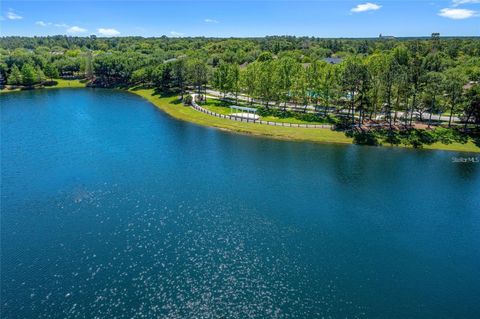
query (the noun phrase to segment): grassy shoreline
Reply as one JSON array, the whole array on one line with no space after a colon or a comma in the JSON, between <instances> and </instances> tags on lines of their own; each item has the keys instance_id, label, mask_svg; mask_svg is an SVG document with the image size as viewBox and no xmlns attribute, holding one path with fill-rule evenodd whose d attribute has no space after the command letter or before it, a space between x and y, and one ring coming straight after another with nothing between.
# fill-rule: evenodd
<instances>
[{"instance_id":1,"label":"grassy shoreline","mask_svg":"<svg viewBox=\"0 0 480 319\"><path fill-rule=\"evenodd\" d=\"M239 122L215 117L197 111L191 108L175 102L178 97L161 97L152 94L154 90L148 89L141 89L139 90L132 90L128 91L144 98L172 117L204 126L213 127L224 130L249 135L262 136L285 140L306 141L324 143L351 144L353 139L340 132L333 131L329 129L312 129L262 125L243 122Z\"/></svg>"},{"instance_id":2,"label":"grassy shoreline","mask_svg":"<svg viewBox=\"0 0 480 319\"><path fill-rule=\"evenodd\" d=\"M316 129L261 125L257 124L233 121L214 117L197 111L178 102L176 96L170 97L161 97L154 94L154 89L130 89L128 92L135 94L147 100L160 109L172 117L178 119L204 126L211 127L226 131L254 136L273 138L283 140L301 141L321 143L348 144L353 144L353 138L347 136L342 132L333 131L329 129ZM458 143L444 144L439 142L429 145L423 145L423 149L473 153L480 153L480 147L476 146L471 140L464 144ZM60 79L56 85L48 87L38 87L41 89L75 88L82 88L86 87L86 83L76 80L62 80ZM412 148L404 145L396 145L382 144L383 147L393 147ZM19 89L13 90L0 90L1 94L23 91Z\"/></svg>"},{"instance_id":3,"label":"grassy shoreline","mask_svg":"<svg viewBox=\"0 0 480 319\"><path fill-rule=\"evenodd\" d=\"M329 129L319 129L297 128L262 125L228 120L215 117L196 111L179 103L176 103L176 97L162 97L153 94L153 89L141 89L137 90L130 90L128 91L144 98L166 113L175 118L204 126L213 127L223 130L249 135L260 136L285 140L304 141L322 143L353 144L353 139L347 136L342 132L333 131ZM439 142L429 145L423 145L423 149L461 152L476 153L480 153L480 147L476 146L471 140L464 144L458 143L444 144ZM402 145L397 146L384 143L383 147L392 147L413 148Z\"/></svg>"},{"instance_id":4,"label":"grassy shoreline","mask_svg":"<svg viewBox=\"0 0 480 319\"><path fill-rule=\"evenodd\" d=\"M85 88L87 83L81 80L77 79L68 80L62 79L54 79L55 82L58 82L54 85L50 86L40 86L29 88L4 89L0 90L0 94L4 94L8 93L26 91L30 90L45 89L49 89L70 88Z\"/></svg>"}]
</instances>

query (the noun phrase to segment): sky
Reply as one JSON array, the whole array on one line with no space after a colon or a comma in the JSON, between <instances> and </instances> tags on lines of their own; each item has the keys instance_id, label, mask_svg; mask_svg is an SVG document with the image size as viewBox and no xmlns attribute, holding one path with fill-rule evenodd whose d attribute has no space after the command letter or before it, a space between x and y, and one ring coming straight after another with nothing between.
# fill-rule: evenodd
<instances>
[{"instance_id":1,"label":"sky","mask_svg":"<svg viewBox=\"0 0 480 319\"><path fill-rule=\"evenodd\" d=\"M171 37L203 36L210 37L257 37L269 35L284 35L330 37L376 37L380 34L400 37L411 36L428 36L433 32L438 32L443 36L480 36L480 0L369 0L365 1L345 0L311 0L307 1L271 0L256 1L252 0L180 1L151 0L147 1L112 0L103 1L93 0L14 1L2 0L0 6L0 36L34 36L63 34L79 36L86 36L94 34L98 36L160 36L165 35Z\"/></svg>"}]
</instances>

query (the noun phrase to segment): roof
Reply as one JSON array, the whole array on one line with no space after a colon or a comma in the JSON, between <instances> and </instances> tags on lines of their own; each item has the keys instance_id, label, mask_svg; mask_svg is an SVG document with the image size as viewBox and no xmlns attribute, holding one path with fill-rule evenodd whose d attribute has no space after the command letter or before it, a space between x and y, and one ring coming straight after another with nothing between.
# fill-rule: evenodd
<instances>
[{"instance_id":1,"label":"roof","mask_svg":"<svg viewBox=\"0 0 480 319\"><path fill-rule=\"evenodd\" d=\"M255 108L243 107L241 106L231 105L230 108L236 109L238 110L251 112L255 112L258 110Z\"/></svg>"},{"instance_id":2,"label":"roof","mask_svg":"<svg viewBox=\"0 0 480 319\"><path fill-rule=\"evenodd\" d=\"M462 87L464 88L462 89L468 90L472 88L473 86L477 84L477 82L475 81L470 81Z\"/></svg>"},{"instance_id":3,"label":"roof","mask_svg":"<svg viewBox=\"0 0 480 319\"><path fill-rule=\"evenodd\" d=\"M337 64L341 63L343 59L341 58L331 57L329 58L324 58L323 60L328 63L333 64Z\"/></svg>"}]
</instances>

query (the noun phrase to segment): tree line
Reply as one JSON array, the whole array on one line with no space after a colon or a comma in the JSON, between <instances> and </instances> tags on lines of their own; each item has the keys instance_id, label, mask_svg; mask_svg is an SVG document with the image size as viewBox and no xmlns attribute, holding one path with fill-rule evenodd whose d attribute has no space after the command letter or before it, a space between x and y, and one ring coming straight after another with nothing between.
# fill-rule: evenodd
<instances>
[{"instance_id":1,"label":"tree line","mask_svg":"<svg viewBox=\"0 0 480 319\"><path fill-rule=\"evenodd\" d=\"M33 86L57 78L87 78L92 86L114 87L148 86L162 91L179 93L182 97L188 86L203 94L208 86L235 97L244 94L263 105L267 109L285 109L291 104L298 107L313 105L317 113L325 115L340 110L345 121L350 124L359 124L381 117L391 126L399 121L410 125L417 114L422 120L425 113L430 124L432 114L448 113L450 126L453 114L460 114L465 121L479 125L480 40L476 38L461 38L443 39L439 38L386 40L380 39L327 39L287 37L274 37L243 39L190 38L183 39L126 37L122 38L70 37L59 36L55 37L5 37L0 39L0 81L9 85ZM324 60L334 56L342 63L332 64Z\"/></svg>"}]
</instances>

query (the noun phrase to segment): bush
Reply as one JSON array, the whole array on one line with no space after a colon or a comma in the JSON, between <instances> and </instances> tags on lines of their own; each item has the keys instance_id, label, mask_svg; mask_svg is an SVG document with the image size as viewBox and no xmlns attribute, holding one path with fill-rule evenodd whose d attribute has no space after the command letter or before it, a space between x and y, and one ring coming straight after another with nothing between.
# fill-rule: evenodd
<instances>
[{"instance_id":1,"label":"bush","mask_svg":"<svg viewBox=\"0 0 480 319\"><path fill-rule=\"evenodd\" d=\"M58 84L58 82L54 80L50 80L46 81L42 84L45 86L54 86Z\"/></svg>"},{"instance_id":2,"label":"bush","mask_svg":"<svg viewBox=\"0 0 480 319\"><path fill-rule=\"evenodd\" d=\"M350 134L354 137L353 138L355 144L364 145L369 145L376 146L380 144L377 137L375 133L370 131L362 131L360 132L353 132Z\"/></svg>"},{"instance_id":3,"label":"bush","mask_svg":"<svg viewBox=\"0 0 480 319\"><path fill-rule=\"evenodd\" d=\"M385 142L389 143L393 145L397 145L401 143L402 142L401 135L400 133L395 131L389 130L387 130L385 136Z\"/></svg>"},{"instance_id":4,"label":"bush","mask_svg":"<svg viewBox=\"0 0 480 319\"><path fill-rule=\"evenodd\" d=\"M415 148L421 148L425 144L429 145L437 142L437 138L435 136L432 131L428 131L421 129L411 129L411 130L400 132L399 135L404 145L410 145Z\"/></svg>"},{"instance_id":5,"label":"bush","mask_svg":"<svg viewBox=\"0 0 480 319\"><path fill-rule=\"evenodd\" d=\"M183 104L186 105L191 105L191 104L193 100L192 96L190 94L185 96L184 96L183 100Z\"/></svg>"},{"instance_id":6,"label":"bush","mask_svg":"<svg viewBox=\"0 0 480 319\"><path fill-rule=\"evenodd\" d=\"M468 136L455 129L447 128L436 128L432 133L436 140L444 144L450 144L454 142L466 143L468 140Z\"/></svg>"}]
</instances>

